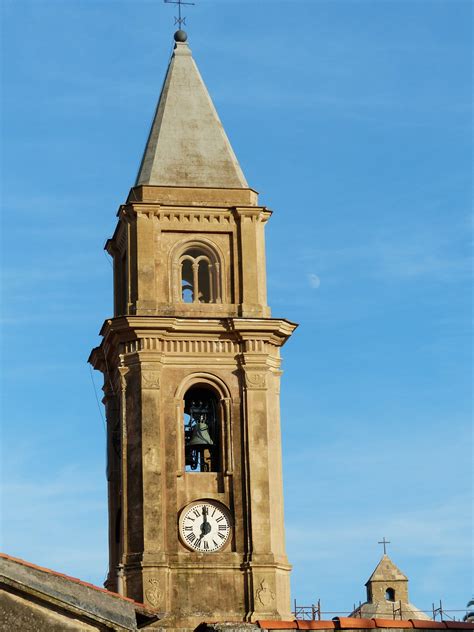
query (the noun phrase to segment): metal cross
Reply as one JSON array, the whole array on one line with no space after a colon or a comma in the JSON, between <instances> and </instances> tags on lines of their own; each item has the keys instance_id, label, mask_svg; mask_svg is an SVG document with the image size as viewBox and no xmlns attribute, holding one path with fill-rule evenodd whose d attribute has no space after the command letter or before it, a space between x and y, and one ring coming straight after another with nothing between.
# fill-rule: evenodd
<instances>
[{"instance_id":1,"label":"metal cross","mask_svg":"<svg viewBox=\"0 0 474 632\"><path fill-rule=\"evenodd\" d=\"M384 551L384 556L386 553L386 545L392 542L386 540L384 536L383 539L383 540L378 542L378 543L383 545Z\"/></svg>"},{"instance_id":2,"label":"metal cross","mask_svg":"<svg viewBox=\"0 0 474 632\"><path fill-rule=\"evenodd\" d=\"M184 5L193 5L196 3L192 2L187 2L183 0L164 0L165 3L169 3L173 4L178 5L178 15L177 19L175 16L175 25L178 25L178 28L181 29L182 25L186 25L186 21L185 23L186 18L181 16L181 6Z\"/></svg>"}]
</instances>

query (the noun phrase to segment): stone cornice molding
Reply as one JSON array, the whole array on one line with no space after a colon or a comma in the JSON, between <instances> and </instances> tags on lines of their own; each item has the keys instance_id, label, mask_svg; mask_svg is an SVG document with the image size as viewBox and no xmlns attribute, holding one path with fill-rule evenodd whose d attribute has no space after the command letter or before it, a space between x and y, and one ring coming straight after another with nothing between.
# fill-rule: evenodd
<instances>
[{"instance_id":1,"label":"stone cornice molding","mask_svg":"<svg viewBox=\"0 0 474 632\"><path fill-rule=\"evenodd\" d=\"M104 337L104 342L113 339L115 344L119 341L123 342L145 338L162 339L171 334L180 334L187 339L192 339L194 334L196 340L201 339L206 336L224 335L226 339L233 338L238 341L263 340L278 347L283 345L298 325L285 319L229 318L186 318L147 316L135 316L122 316L106 320L99 333Z\"/></svg>"},{"instance_id":2,"label":"stone cornice molding","mask_svg":"<svg viewBox=\"0 0 474 632\"><path fill-rule=\"evenodd\" d=\"M263 206L259 207L246 207L240 206L238 207L234 207L233 212L236 218L241 221L244 219L249 219L253 222L262 221L260 222L264 223L272 216L272 211L266 207Z\"/></svg>"}]
</instances>

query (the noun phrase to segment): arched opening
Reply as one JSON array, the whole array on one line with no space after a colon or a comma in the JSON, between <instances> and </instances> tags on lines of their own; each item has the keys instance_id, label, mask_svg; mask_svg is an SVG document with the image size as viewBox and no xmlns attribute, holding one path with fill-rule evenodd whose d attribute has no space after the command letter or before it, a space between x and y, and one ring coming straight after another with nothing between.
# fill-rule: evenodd
<instances>
[{"instance_id":1,"label":"arched opening","mask_svg":"<svg viewBox=\"0 0 474 632\"><path fill-rule=\"evenodd\" d=\"M392 588L387 588L385 594L385 598L387 601L394 602L395 600L395 590Z\"/></svg>"},{"instance_id":2,"label":"arched opening","mask_svg":"<svg viewBox=\"0 0 474 632\"><path fill-rule=\"evenodd\" d=\"M203 243L202 245L194 246L187 249L179 256L178 267L180 278L180 296L182 301L186 303L212 303L221 302L221 284L220 273L221 267L217 256L213 249Z\"/></svg>"},{"instance_id":3,"label":"arched opening","mask_svg":"<svg viewBox=\"0 0 474 632\"><path fill-rule=\"evenodd\" d=\"M181 266L181 286L182 298L183 302L188 303L192 303L194 299L193 284L193 265L191 259L183 259Z\"/></svg>"},{"instance_id":4,"label":"arched opening","mask_svg":"<svg viewBox=\"0 0 474 632\"><path fill-rule=\"evenodd\" d=\"M215 472L220 471L220 442L221 444L219 417L219 401L214 391L204 386L197 386L189 388L184 397L184 421L185 472Z\"/></svg>"},{"instance_id":5,"label":"arched opening","mask_svg":"<svg viewBox=\"0 0 474 632\"><path fill-rule=\"evenodd\" d=\"M204 258L200 258L198 265L198 301L203 303L207 303L214 302L211 300L212 294L211 289L212 285L211 272L209 261Z\"/></svg>"}]
</instances>

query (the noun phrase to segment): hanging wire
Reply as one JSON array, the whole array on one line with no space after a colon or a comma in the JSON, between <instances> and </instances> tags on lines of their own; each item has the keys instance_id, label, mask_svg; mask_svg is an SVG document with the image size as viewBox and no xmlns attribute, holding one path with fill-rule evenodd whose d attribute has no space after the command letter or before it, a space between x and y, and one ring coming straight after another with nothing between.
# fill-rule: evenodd
<instances>
[{"instance_id":1,"label":"hanging wire","mask_svg":"<svg viewBox=\"0 0 474 632\"><path fill-rule=\"evenodd\" d=\"M104 432L106 432L106 425L101 406L98 397L96 385L94 380L92 371L92 367L89 365L90 376L97 405L101 419L103 424Z\"/></svg>"},{"instance_id":2,"label":"hanging wire","mask_svg":"<svg viewBox=\"0 0 474 632\"><path fill-rule=\"evenodd\" d=\"M112 393L114 396L116 395L113 383L111 377L108 365L107 359L107 355L104 351L104 357L106 368L107 377L112 391Z\"/></svg>"},{"instance_id":3,"label":"hanging wire","mask_svg":"<svg viewBox=\"0 0 474 632\"><path fill-rule=\"evenodd\" d=\"M103 250L104 255L106 259L113 270L113 264L110 258L105 250Z\"/></svg>"}]
</instances>

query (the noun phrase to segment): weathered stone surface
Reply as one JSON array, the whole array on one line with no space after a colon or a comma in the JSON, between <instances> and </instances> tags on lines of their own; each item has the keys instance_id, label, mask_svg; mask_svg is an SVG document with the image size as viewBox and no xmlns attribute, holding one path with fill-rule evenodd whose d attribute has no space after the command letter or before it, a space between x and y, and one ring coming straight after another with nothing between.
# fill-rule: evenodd
<instances>
[{"instance_id":1,"label":"weathered stone surface","mask_svg":"<svg viewBox=\"0 0 474 632\"><path fill-rule=\"evenodd\" d=\"M186 43L176 43L165 80L136 182L137 185L151 185L235 188L247 188L248 186L207 90Z\"/></svg>"},{"instance_id":2,"label":"weathered stone surface","mask_svg":"<svg viewBox=\"0 0 474 632\"><path fill-rule=\"evenodd\" d=\"M0 630L10 631L35 632L61 630L138 630L138 623L145 625L158 619L158 615L146 610L145 606L80 581L1 554L0 559Z\"/></svg>"},{"instance_id":3,"label":"weathered stone surface","mask_svg":"<svg viewBox=\"0 0 474 632\"><path fill-rule=\"evenodd\" d=\"M94 625L81 621L65 611L57 612L51 604L41 605L32 600L28 594L22 596L9 592L0 586L0 631L5 632L11 632L18 630L25 632L75 632L103 630L105 628L100 624Z\"/></svg>"}]
</instances>

